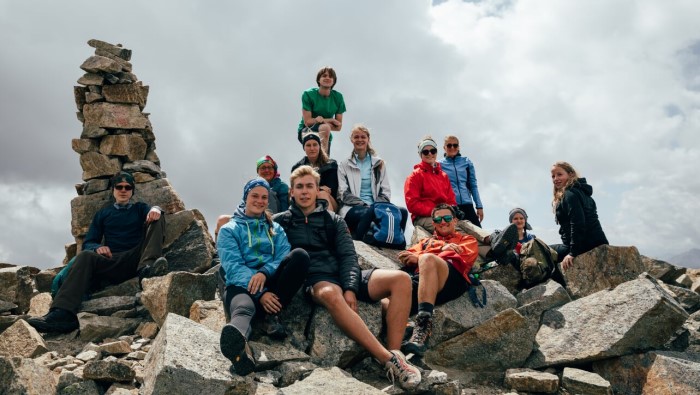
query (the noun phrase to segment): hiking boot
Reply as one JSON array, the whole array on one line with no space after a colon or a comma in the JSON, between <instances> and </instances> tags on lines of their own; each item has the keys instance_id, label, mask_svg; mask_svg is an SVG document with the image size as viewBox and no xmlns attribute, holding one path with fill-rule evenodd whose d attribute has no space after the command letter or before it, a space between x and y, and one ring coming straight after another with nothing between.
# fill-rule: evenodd
<instances>
[{"instance_id":1,"label":"hiking boot","mask_svg":"<svg viewBox=\"0 0 700 395\"><path fill-rule=\"evenodd\" d=\"M392 357L384 364L387 371L387 377L389 377L393 385L398 377L398 383L401 388L409 391L415 389L421 383L421 374L419 369L408 362L402 352L398 350L391 350Z\"/></svg>"},{"instance_id":2,"label":"hiking boot","mask_svg":"<svg viewBox=\"0 0 700 395\"><path fill-rule=\"evenodd\" d=\"M247 342L244 335L234 326L227 324L222 330L220 338L220 346L222 354L231 361L237 375L244 376L254 371L255 367L255 360L252 351Z\"/></svg>"},{"instance_id":3,"label":"hiking boot","mask_svg":"<svg viewBox=\"0 0 700 395\"><path fill-rule=\"evenodd\" d=\"M432 320L432 315L426 312L419 312L416 317L414 329L410 339L402 345L401 350L406 354L412 353L419 356L423 356L427 349L427 341L432 332L433 321Z\"/></svg>"},{"instance_id":4,"label":"hiking boot","mask_svg":"<svg viewBox=\"0 0 700 395\"><path fill-rule=\"evenodd\" d=\"M277 314L266 314L263 323L262 328L266 335L274 339L279 340L283 339L287 336L286 329L284 325Z\"/></svg>"},{"instance_id":5,"label":"hiking boot","mask_svg":"<svg viewBox=\"0 0 700 395\"><path fill-rule=\"evenodd\" d=\"M141 268L137 270L137 274L140 281L141 279L162 276L166 274L168 270L168 263L166 257L158 257L153 263L142 266Z\"/></svg>"},{"instance_id":6,"label":"hiking boot","mask_svg":"<svg viewBox=\"0 0 700 395\"><path fill-rule=\"evenodd\" d=\"M506 251L514 249L518 241L518 234L517 227L515 224L511 224L500 232L494 232L490 237L490 243L491 249L493 256L497 258L502 256Z\"/></svg>"},{"instance_id":7,"label":"hiking boot","mask_svg":"<svg viewBox=\"0 0 700 395\"><path fill-rule=\"evenodd\" d=\"M32 317L27 319L26 322L41 332L69 333L79 328L79 322L76 315L69 311L59 308L52 308L47 314L42 317Z\"/></svg>"}]
</instances>

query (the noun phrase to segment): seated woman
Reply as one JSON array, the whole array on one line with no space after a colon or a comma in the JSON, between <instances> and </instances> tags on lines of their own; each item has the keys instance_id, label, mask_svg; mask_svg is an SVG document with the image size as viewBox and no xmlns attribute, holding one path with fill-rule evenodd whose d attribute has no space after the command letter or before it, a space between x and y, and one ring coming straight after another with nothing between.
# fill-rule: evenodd
<instances>
[{"instance_id":1,"label":"seated woman","mask_svg":"<svg viewBox=\"0 0 700 395\"><path fill-rule=\"evenodd\" d=\"M247 341L251 332L251 321L258 311L265 312L265 323L263 328L267 335L274 338L282 338L287 335L278 315L284 306L288 305L305 280L310 261L309 256L303 249L296 249L290 252L290 245L283 229L273 221L267 210L270 188L268 182L261 178L257 178L248 182L244 187L243 198L231 221L221 228L217 245L218 253L221 259L221 279L226 285L222 296L225 311L229 322L222 330L220 341L221 352L232 362L237 375L246 375L254 370L255 361Z\"/></svg>"},{"instance_id":2,"label":"seated woman","mask_svg":"<svg viewBox=\"0 0 700 395\"><path fill-rule=\"evenodd\" d=\"M442 171L441 166L436 160L438 151L436 142L430 136L426 136L418 143L418 152L422 162L414 166L414 170L406 179L404 189L406 205L411 215L414 226L421 227L431 234L435 231L431 215L432 209L439 204L443 203L452 206L456 206L455 196L448 177L446 173ZM457 230L465 234L475 237L479 243L479 255L484 260L494 259L499 260L508 250L515 248L517 234L515 225L510 225L502 231L491 234L468 221L460 220L457 225Z\"/></svg>"},{"instance_id":3,"label":"seated woman","mask_svg":"<svg viewBox=\"0 0 700 395\"><path fill-rule=\"evenodd\" d=\"M528 222L528 218L527 214L524 209L520 208L513 208L509 213L509 223L512 223L516 225L518 232L518 243L524 243L533 239L535 235L526 231L533 230L531 226Z\"/></svg>"},{"instance_id":4,"label":"seated woman","mask_svg":"<svg viewBox=\"0 0 700 395\"><path fill-rule=\"evenodd\" d=\"M373 203L390 203L391 193L388 179L386 173L386 166L383 160L377 155L371 145L369 129L365 125L358 124L353 127L350 138L354 148L349 158L339 163L338 170L338 197L342 206L339 213L345 220L355 240L362 240L369 229L374 217ZM402 233L405 229L408 213L405 208L400 208L402 216L400 226Z\"/></svg>"},{"instance_id":5,"label":"seated woman","mask_svg":"<svg viewBox=\"0 0 700 395\"><path fill-rule=\"evenodd\" d=\"M314 132L307 132L302 137L302 146L307 156L303 158L292 167L292 172L297 168L303 165L309 165L320 174L320 187L317 198L326 200L329 204L329 210L336 212L338 208L337 200L338 186L338 166L336 161L329 158L321 148L321 140L319 134Z\"/></svg>"},{"instance_id":6,"label":"seated woman","mask_svg":"<svg viewBox=\"0 0 700 395\"><path fill-rule=\"evenodd\" d=\"M563 285L564 283L560 274L556 269L556 252L543 241L527 231L532 229L528 221L528 216L524 209L520 208L513 208L509 214L509 222L513 224L517 227L517 235L518 242L514 250L508 252L505 261L509 262L518 270L522 277L520 285L521 288L529 288L535 285L543 282L551 278Z\"/></svg>"},{"instance_id":7,"label":"seated woman","mask_svg":"<svg viewBox=\"0 0 700 395\"><path fill-rule=\"evenodd\" d=\"M258 176L266 180L270 187L268 210L273 214L280 212L285 211L289 208L289 186L281 180L278 171L278 166L271 156L267 155L257 160L256 165L256 169ZM220 215L217 219L217 225L215 231L215 241L219 232L222 226L230 221L232 215Z\"/></svg>"},{"instance_id":8,"label":"seated woman","mask_svg":"<svg viewBox=\"0 0 700 395\"><path fill-rule=\"evenodd\" d=\"M444 158L439 160L443 170L449 177L456 199L458 208L464 213L465 219L480 227L483 220L483 205L480 198L474 165L468 157L461 155L459 141L457 137L451 135L444 138L444 147L445 151Z\"/></svg>"},{"instance_id":9,"label":"seated woman","mask_svg":"<svg viewBox=\"0 0 700 395\"><path fill-rule=\"evenodd\" d=\"M302 137L301 135L304 128L309 128L313 131L318 132L320 136L322 148L326 155L330 156L330 143L332 139L331 131L341 131L343 115L346 111L343 95L339 92L333 89L337 82L337 77L335 71L330 67L324 67L318 71L316 79L318 87L309 89L303 92L302 97L302 118L298 127L298 138L301 143Z\"/></svg>"},{"instance_id":10,"label":"seated woman","mask_svg":"<svg viewBox=\"0 0 700 395\"><path fill-rule=\"evenodd\" d=\"M574 262L574 258L601 245L609 244L598 218L596 204L592 197L593 188L587 183L585 178L579 177L573 166L566 162L560 161L552 165L551 174L553 185L553 196L552 207L555 214L556 223L560 225L559 233L563 244L550 246L556 250L563 270L570 268Z\"/></svg>"}]
</instances>

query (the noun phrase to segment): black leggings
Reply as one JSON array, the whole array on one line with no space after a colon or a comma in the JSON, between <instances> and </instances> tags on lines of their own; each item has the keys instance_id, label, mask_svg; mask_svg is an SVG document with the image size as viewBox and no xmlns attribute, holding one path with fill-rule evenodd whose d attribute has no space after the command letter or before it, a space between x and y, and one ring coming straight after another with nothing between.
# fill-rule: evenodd
<instances>
[{"instance_id":1,"label":"black leggings","mask_svg":"<svg viewBox=\"0 0 700 395\"><path fill-rule=\"evenodd\" d=\"M369 206L354 206L347 212L344 218L354 240L362 240L365 235L370 228L373 220L374 220L374 205ZM408 216L408 212L404 207L399 207L402 216L400 224L402 232L406 229L405 228Z\"/></svg>"},{"instance_id":2,"label":"black leggings","mask_svg":"<svg viewBox=\"0 0 700 395\"><path fill-rule=\"evenodd\" d=\"M281 304L287 306L304 282L310 263L309 255L304 249L298 248L293 250L283 259L275 272L265 283L268 292L272 292L279 297ZM225 310L230 317L229 323L236 328L248 338L251 331L251 322L257 311L264 311L259 305L259 298L253 298L246 288L234 285L228 285L225 290L223 298Z\"/></svg>"},{"instance_id":3,"label":"black leggings","mask_svg":"<svg viewBox=\"0 0 700 395\"><path fill-rule=\"evenodd\" d=\"M458 205L458 207L465 215L464 219L468 220L474 224L475 225L481 228L481 224L477 215L473 204L460 204L462 205Z\"/></svg>"}]
</instances>

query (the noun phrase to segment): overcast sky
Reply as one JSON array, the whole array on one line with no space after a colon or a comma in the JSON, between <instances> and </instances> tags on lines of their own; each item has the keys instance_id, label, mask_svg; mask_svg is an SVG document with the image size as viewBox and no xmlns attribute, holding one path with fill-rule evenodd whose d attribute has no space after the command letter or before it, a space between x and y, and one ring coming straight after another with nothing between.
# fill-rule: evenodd
<instances>
[{"instance_id":1,"label":"overcast sky","mask_svg":"<svg viewBox=\"0 0 700 395\"><path fill-rule=\"evenodd\" d=\"M387 161L394 203L403 204L403 182L419 159L415 144L427 133L440 140L449 133L460 136L462 152L475 162L487 230L506 226L508 211L517 205L527 210L535 233L550 243L560 242L551 209L552 191L549 168L557 159L571 162L593 187L603 227L612 245L636 245L642 254L664 259L699 245L700 180L697 169L700 164L700 3L696 1L558 1L411 1L403 0L206 2L198 1L0 1L0 219L0 261L46 268L59 265L64 256L63 245L70 242L70 200L77 195L73 185L82 181L78 155L71 150L71 140L81 134L72 88L83 73L78 66L95 51L85 43L93 38L132 48L134 73L150 88L147 107L157 139L157 151L170 182L189 208L199 208L212 227L218 214L232 212L239 200L244 182L255 175L255 159L269 153L279 162L283 178L288 179L290 166L304 155L295 133L301 114L300 92L315 85L316 70L329 64L339 73L336 89L344 94L347 107L342 132L336 133L331 156L340 160L350 155L349 131L355 122L368 124L377 153Z\"/></svg>"}]
</instances>

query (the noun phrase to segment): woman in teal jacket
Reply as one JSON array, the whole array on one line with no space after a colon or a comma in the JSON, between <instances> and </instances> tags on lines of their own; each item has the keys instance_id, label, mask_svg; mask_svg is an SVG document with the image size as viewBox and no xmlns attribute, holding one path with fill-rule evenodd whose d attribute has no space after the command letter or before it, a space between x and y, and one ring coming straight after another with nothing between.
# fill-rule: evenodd
<instances>
[{"instance_id":1,"label":"woman in teal jacket","mask_svg":"<svg viewBox=\"0 0 700 395\"><path fill-rule=\"evenodd\" d=\"M447 136L444 141L445 157L439 160L442 169L448 176L459 208L465 215L465 219L480 227L484 217L483 208L478 189L475 169L471 160L467 157L461 155L459 147L459 139L455 136Z\"/></svg>"},{"instance_id":2,"label":"woman in teal jacket","mask_svg":"<svg viewBox=\"0 0 700 395\"><path fill-rule=\"evenodd\" d=\"M273 221L267 209L270 192L270 187L266 180L259 177L248 182L244 188L243 199L230 221L220 229L217 244L218 253L221 261L221 274L225 283L225 289L223 297L225 310L230 319L229 323L223 328L220 340L222 353L231 360L237 374L245 375L253 371L255 362L247 342L251 332L251 322L257 311L265 312L263 329L269 337L282 338L286 336L285 328L279 320L278 314L284 306L288 305L305 280L309 264L309 255L302 249L291 250L283 228Z\"/></svg>"}]
</instances>

